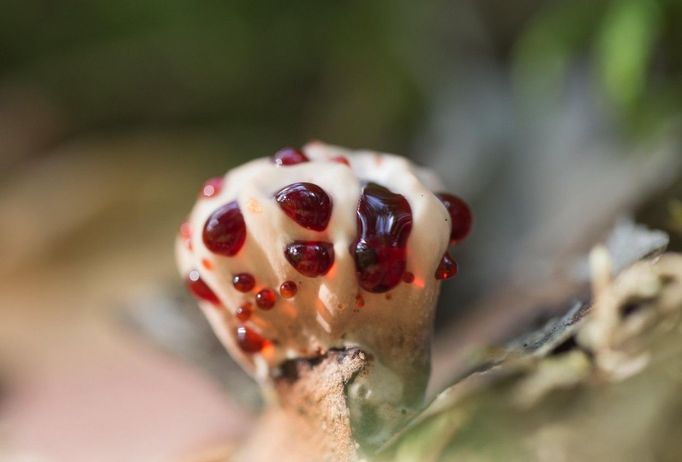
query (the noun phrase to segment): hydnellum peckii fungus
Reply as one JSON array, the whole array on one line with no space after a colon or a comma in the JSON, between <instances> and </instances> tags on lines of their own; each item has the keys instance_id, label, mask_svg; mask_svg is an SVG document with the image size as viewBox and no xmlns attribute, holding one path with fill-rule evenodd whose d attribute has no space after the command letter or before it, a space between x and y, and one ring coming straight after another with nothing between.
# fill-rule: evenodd
<instances>
[{"instance_id":1,"label":"hydnellum peckii fungus","mask_svg":"<svg viewBox=\"0 0 682 462\"><path fill-rule=\"evenodd\" d=\"M327 456L334 460L352 460L379 447L421 407L430 370L430 342L440 282L455 275L458 268L449 253L450 246L466 237L472 221L468 206L455 196L439 193L442 189L436 176L400 157L366 151L352 151L316 142L299 149L284 149L269 158L254 160L206 183L187 222L182 226L176 247L180 270L220 340L236 360L260 383L268 406L263 418L236 458L280 460L318 460Z\"/></svg>"}]
</instances>

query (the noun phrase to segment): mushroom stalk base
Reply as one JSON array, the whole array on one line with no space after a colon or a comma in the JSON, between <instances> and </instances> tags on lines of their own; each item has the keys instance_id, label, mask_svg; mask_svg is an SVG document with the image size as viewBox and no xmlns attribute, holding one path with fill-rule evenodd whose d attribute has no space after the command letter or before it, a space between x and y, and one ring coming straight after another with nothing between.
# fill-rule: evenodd
<instances>
[{"instance_id":1,"label":"mushroom stalk base","mask_svg":"<svg viewBox=\"0 0 682 462\"><path fill-rule=\"evenodd\" d=\"M269 406L251 437L241 448L235 459L239 461L285 461L318 460L323 457L331 461L353 461L359 458L358 446L353 437L346 388L353 379L368 368L371 360L369 356L357 348L342 350L333 350L318 358L294 360L282 365L280 376L273 378L273 388L277 405Z\"/></svg>"}]
</instances>

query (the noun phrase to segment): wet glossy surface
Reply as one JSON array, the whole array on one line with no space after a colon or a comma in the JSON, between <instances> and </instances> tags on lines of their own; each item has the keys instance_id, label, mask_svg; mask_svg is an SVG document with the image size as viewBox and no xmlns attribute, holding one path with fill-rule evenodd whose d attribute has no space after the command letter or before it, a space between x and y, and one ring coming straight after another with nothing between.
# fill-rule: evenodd
<instances>
[{"instance_id":1,"label":"wet glossy surface","mask_svg":"<svg viewBox=\"0 0 682 462\"><path fill-rule=\"evenodd\" d=\"M449 279L453 277L457 274L458 268L457 264L452 258L447 251L442 258L440 263L435 273L435 278L439 280L444 280Z\"/></svg>"},{"instance_id":2,"label":"wet glossy surface","mask_svg":"<svg viewBox=\"0 0 682 462\"><path fill-rule=\"evenodd\" d=\"M276 302L276 296L275 292L271 289L263 289L257 293L255 298L257 306L261 309L265 310L269 310L273 308Z\"/></svg>"},{"instance_id":3,"label":"wet glossy surface","mask_svg":"<svg viewBox=\"0 0 682 462\"><path fill-rule=\"evenodd\" d=\"M232 281L234 288L240 292L246 293L251 291L255 285L255 278L251 274L247 273L240 273L233 276Z\"/></svg>"},{"instance_id":4,"label":"wet glossy surface","mask_svg":"<svg viewBox=\"0 0 682 462\"><path fill-rule=\"evenodd\" d=\"M332 212L332 201L322 188L312 183L300 182L291 184L282 189L275 194L275 199L279 206L287 216L303 227L309 229L317 231L322 231L326 229Z\"/></svg>"},{"instance_id":5,"label":"wet glossy surface","mask_svg":"<svg viewBox=\"0 0 682 462\"><path fill-rule=\"evenodd\" d=\"M473 222L473 216L468 204L458 197L454 195L446 193L440 193L436 195L446 208L450 216L451 222L451 234L450 239L452 244L461 241L467 237L471 230Z\"/></svg>"},{"instance_id":6,"label":"wet glossy surface","mask_svg":"<svg viewBox=\"0 0 682 462\"><path fill-rule=\"evenodd\" d=\"M240 326L236 328L235 336L237 344L241 350L247 353L258 353L263 349L267 342L261 335L245 326Z\"/></svg>"},{"instance_id":7,"label":"wet glossy surface","mask_svg":"<svg viewBox=\"0 0 682 462\"><path fill-rule=\"evenodd\" d=\"M313 241L296 241L286 246L285 256L289 263L301 274L308 277L318 277L326 274L334 263L334 252L332 244L327 242Z\"/></svg>"},{"instance_id":8,"label":"wet glossy surface","mask_svg":"<svg viewBox=\"0 0 682 462\"><path fill-rule=\"evenodd\" d=\"M189 290L196 298L210 302L219 306L220 301L216 295L201 278L198 271L192 269L187 277L187 286Z\"/></svg>"},{"instance_id":9,"label":"wet glossy surface","mask_svg":"<svg viewBox=\"0 0 682 462\"><path fill-rule=\"evenodd\" d=\"M284 281L280 286L280 295L285 298L291 298L295 296L298 290L297 284L293 281Z\"/></svg>"},{"instance_id":10,"label":"wet glossy surface","mask_svg":"<svg viewBox=\"0 0 682 462\"><path fill-rule=\"evenodd\" d=\"M289 166L299 164L304 162L308 162L309 160L301 150L293 148L283 148L275 153L272 157L272 162L279 166Z\"/></svg>"},{"instance_id":11,"label":"wet glossy surface","mask_svg":"<svg viewBox=\"0 0 682 462\"><path fill-rule=\"evenodd\" d=\"M209 250L214 253L225 256L234 256L242 247L246 238L246 228L245 223L237 202L233 201L220 207L211 214L205 223L202 236L204 243Z\"/></svg>"},{"instance_id":12,"label":"wet glossy surface","mask_svg":"<svg viewBox=\"0 0 682 462\"><path fill-rule=\"evenodd\" d=\"M396 286L401 280L405 269L407 258L406 245L412 226L412 215L410 206L406 199L401 195L393 193L385 187L370 182L364 189L357 208L357 239L351 246L350 250L354 259L360 286L365 290L376 293L386 292Z\"/></svg>"}]
</instances>

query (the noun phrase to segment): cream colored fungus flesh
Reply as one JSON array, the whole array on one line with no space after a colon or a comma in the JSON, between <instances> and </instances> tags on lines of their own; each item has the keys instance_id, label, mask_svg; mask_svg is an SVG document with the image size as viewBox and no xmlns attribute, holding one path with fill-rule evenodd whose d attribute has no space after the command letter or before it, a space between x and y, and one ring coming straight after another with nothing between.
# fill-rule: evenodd
<instances>
[{"instance_id":1,"label":"cream colored fungus flesh","mask_svg":"<svg viewBox=\"0 0 682 462\"><path fill-rule=\"evenodd\" d=\"M189 235L176 240L177 263L184 278L194 269L219 300L218 304L199 299L200 306L220 340L246 371L264 383L284 360L315 357L333 348L358 347L374 357L387 372L384 376L397 378L395 394L404 394L403 384L416 380L423 383L429 372L429 352L434 312L440 285L434 274L449 244L450 215L433 192L443 188L434 174L398 156L370 151L354 151L313 141L301 149L310 161L291 165L277 165L269 158L258 159L226 172L221 189L213 197L200 197L188 218ZM353 256L349 250L358 233L356 213L363 186L369 182L376 183L405 198L412 212L412 228L408 238L406 272L415 275L385 293L371 293L360 288ZM276 192L296 182L312 183L322 188L331 199L332 211L328 226L322 232L306 229L284 213L274 198ZM246 226L246 240L235 256L224 256L211 252L203 242L202 231L209 216L219 207L234 200L238 203ZM287 261L284 250L292 241L323 241L333 244L334 264L325 275L306 278ZM267 339L262 350L254 353L244 352L237 343L236 332L241 325ZM266 287L276 292L277 298L271 310L259 309L254 300L255 294ZM236 290L232 283L233 275L249 272L255 279L255 288L246 294ZM298 291L291 299L279 295L279 287L285 281L295 281ZM252 307L252 315L243 322L234 317L238 308L249 303ZM341 155L349 164L336 160Z\"/></svg>"}]
</instances>

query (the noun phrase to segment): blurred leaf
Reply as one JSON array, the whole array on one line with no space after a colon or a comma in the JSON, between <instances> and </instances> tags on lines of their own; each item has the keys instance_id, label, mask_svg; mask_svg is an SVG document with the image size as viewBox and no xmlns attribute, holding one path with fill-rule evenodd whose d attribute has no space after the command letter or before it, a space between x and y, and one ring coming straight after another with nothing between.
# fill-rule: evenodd
<instances>
[{"instance_id":1,"label":"blurred leaf","mask_svg":"<svg viewBox=\"0 0 682 462\"><path fill-rule=\"evenodd\" d=\"M559 2L541 11L531 22L516 44L514 55L514 71L516 83L526 95L539 94L543 96L556 93L561 87L570 61L587 42L599 17L601 6L589 1L582 0L570 2Z\"/></svg>"},{"instance_id":2,"label":"blurred leaf","mask_svg":"<svg viewBox=\"0 0 682 462\"><path fill-rule=\"evenodd\" d=\"M645 89L647 72L660 23L660 17L657 5L653 0L618 0L610 5L601 28L596 46L596 55L598 72L609 97L622 108L630 108L640 100Z\"/></svg>"}]
</instances>

